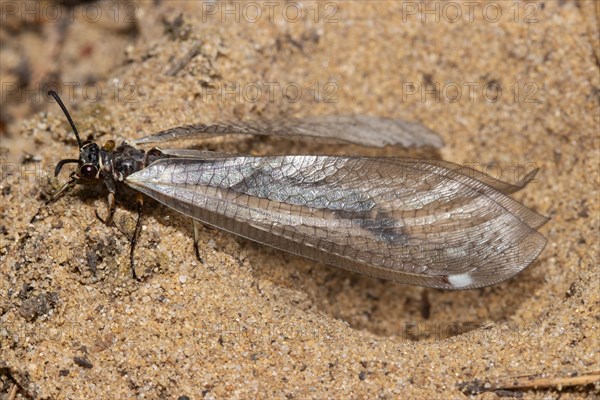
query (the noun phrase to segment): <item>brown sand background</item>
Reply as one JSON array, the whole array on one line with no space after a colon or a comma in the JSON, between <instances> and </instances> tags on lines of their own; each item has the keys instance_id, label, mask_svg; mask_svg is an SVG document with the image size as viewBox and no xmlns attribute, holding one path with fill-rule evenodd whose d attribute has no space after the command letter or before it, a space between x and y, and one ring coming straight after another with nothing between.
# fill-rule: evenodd
<instances>
[{"instance_id":1,"label":"brown sand background","mask_svg":"<svg viewBox=\"0 0 600 400\"><path fill-rule=\"evenodd\" d=\"M513 164L541 167L538 180L514 197L552 220L540 230L549 239L546 249L532 266L506 283L476 291L452 292L402 286L311 262L208 228L202 231L205 266L193 258L190 222L150 200L136 257L142 283L130 279L127 241L136 217L126 198L119 202L115 227L103 226L93 212L105 213L105 192L78 187L33 224L28 221L57 184L49 178L57 160L77 156L74 139L58 106L3 90L2 199L0 206L0 398L179 398L436 398L465 398L460 383L495 383L504 378L532 374L551 378L585 375L600 370L598 245L599 219L599 92L598 7L593 1L528 3L496 2L484 11L484 3L456 4L463 16L450 24L456 13L444 3L388 2L303 2L304 17L296 22L297 3L275 2L273 22L266 14L253 23L255 12L241 3L228 3L237 13L227 16L208 14L200 2L147 2L131 3L100 2L102 16L97 22L79 5L61 43L59 22L45 14L31 22L19 14L2 24L2 84L18 82L25 89L51 81L87 83L104 95L95 102L76 89L72 97L62 94L83 136L100 140L132 138L182 124L256 115L368 114L418 120L439 133L447 144L437 156L459 163L499 163L490 172L511 182ZM535 399L598 398L598 383L572 388L490 392L475 396L486 400L506 395ZM246 152L299 152L303 146L260 140L212 140L207 148ZM253 104L242 90L253 82L300 85L304 94L301 101L286 99L279 88ZM224 82L240 84L238 99L205 96L211 84L221 94ZM503 88L497 101L486 101L484 90L492 82ZM438 84L438 96L407 95L407 90L430 88ZM452 103L453 87L463 88L462 98ZM478 85L470 100L466 91L470 82ZM74 361L74 356L90 361L92 369ZM255 2L265 14L269 5ZM433 8L433 14L411 13Z\"/></svg>"}]
</instances>

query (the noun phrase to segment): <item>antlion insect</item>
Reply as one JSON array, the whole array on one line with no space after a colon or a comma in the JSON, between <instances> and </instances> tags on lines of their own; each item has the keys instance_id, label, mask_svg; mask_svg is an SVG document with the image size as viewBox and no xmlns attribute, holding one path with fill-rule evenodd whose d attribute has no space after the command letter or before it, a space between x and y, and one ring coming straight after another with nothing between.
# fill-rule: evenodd
<instances>
[{"instance_id":1,"label":"antlion insect","mask_svg":"<svg viewBox=\"0 0 600 400\"><path fill-rule=\"evenodd\" d=\"M536 231L548 220L507 196L525 186L537 174L535 169L514 186L476 171L444 161L395 158L302 155L266 156L232 155L208 151L154 148L144 151L124 142L117 148L112 140L102 146L90 141L82 142L68 111L56 93L51 93L67 117L77 139L80 152L79 158L59 161L54 172L57 177L65 163L76 163L77 168L70 178L45 204L51 204L75 184L104 183L108 191L108 216L103 221L110 224L114 213L117 183L122 183L193 219L196 256L200 259L198 247L198 227L201 222L285 251L360 273L405 284L447 289L470 289L496 284L520 272L535 260L546 244L546 238ZM264 122L183 126L135 140L135 145L197 136L235 134L302 136L338 139L363 145L378 146L400 142L406 146L426 144L442 146L439 137L420 124L365 116L325 116L269 123ZM130 248L131 269L135 279L134 250L141 226L142 194L138 198L138 217Z\"/></svg>"}]
</instances>

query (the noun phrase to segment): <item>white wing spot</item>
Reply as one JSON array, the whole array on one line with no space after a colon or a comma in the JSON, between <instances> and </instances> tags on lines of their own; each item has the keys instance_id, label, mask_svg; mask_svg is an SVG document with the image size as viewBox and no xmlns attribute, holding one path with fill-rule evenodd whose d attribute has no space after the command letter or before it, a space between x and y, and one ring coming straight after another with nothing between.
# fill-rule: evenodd
<instances>
[{"instance_id":1,"label":"white wing spot","mask_svg":"<svg viewBox=\"0 0 600 400\"><path fill-rule=\"evenodd\" d=\"M473 280L471 276L467 273L462 273L464 274L450 275L448 276L448 280L453 287L457 289L466 287L472 284Z\"/></svg>"}]
</instances>

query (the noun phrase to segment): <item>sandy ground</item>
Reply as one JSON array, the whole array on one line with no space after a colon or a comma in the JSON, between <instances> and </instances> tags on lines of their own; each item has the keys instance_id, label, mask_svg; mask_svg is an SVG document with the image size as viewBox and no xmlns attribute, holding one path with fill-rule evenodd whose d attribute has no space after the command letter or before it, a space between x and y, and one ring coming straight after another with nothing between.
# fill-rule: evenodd
<instances>
[{"instance_id":1,"label":"sandy ground","mask_svg":"<svg viewBox=\"0 0 600 400\"><path fill-rule=\"evenodd\" d=\"M59 27L47 14L34 30L19 25L3 26L3 83L10 82L19 58L26 54L36 77L57 70L63 95L83 136L99 140L131 138L186 123L217 121L225 117L336 114L372 114L420 121L443 136L446 145L436 157L476 167L508 181L534 165L542 169L536 181L514 198L552 219L540 231L549 239L546 249L532 266L508 282L481 290L453 292L401 286L300 259L206 227L202 232L204 266L193 258L191 224L186 219L149 200L136 260L142 283L130 279L127 240L133 229L135 215L129 199L121 197L113 228L96 220L94 209L104 216L106 203L104 190L80 187L46 211L35 225L28 221L58 184L50 179L56 161L77 156L74 138L57 106L40 99L33 115L20 91L3 101L15 110L2 138L2 201L0 205L0 399L11 398L190 398L464 398L477 389L491 389L524 374L548 379L552 388L496 390L472 396L486 400L506 396L540 399L598 398L600 296L598 260L599 202L599 92L597 14L594 2L484 3L346 2L300 3L213 3L171 2L103 3L103 19L95 21L78 6L54 58L44 58L46 45ZM257 153L302 151L302 145L246 140L213 140L209 149ZM568 387L568 381L588 382L595 372L596 384ZM104 96L98 100L82 89L85 83ZM70 97L65 95L68 82L80 83Z\"/></svg>"}]
</instances>

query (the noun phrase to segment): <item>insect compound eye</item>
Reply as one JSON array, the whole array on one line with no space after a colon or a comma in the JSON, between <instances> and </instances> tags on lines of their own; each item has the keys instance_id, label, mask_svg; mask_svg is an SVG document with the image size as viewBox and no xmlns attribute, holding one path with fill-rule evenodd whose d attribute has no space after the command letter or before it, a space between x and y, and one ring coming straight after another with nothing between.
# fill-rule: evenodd
<instances>
[{"instance_id":1,"label":"insect compound eye","mask_svg":"<svg viewBox=\"0 0 600 400\"><path fill-rule=\"evenodd\" d=\"M85 165L81 166L80 171L81 175L86 178L96 178L98 171L97 167L92 164L83 164Z\"/></svg>"}]
</instances>

